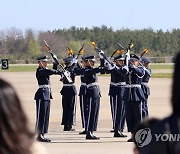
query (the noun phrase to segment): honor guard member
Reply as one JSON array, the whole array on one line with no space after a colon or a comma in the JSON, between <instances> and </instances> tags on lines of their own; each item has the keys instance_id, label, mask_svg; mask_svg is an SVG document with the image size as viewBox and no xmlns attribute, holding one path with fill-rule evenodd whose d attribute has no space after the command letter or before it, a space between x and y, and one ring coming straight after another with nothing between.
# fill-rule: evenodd
<instances>
[{"instance_id":1,"label":"honor guard member","mask_svg":"<svg viewBox=\"0 0 180 154\"><path fill-rule=\"evenodd\" d=\"M57 74L61 74L57 71L52 69L48 69L47 67L47 63L48 61L46 56L42 56L38 58L37 59L39 66L37 69L36 74L37 81L39 86L39 88L35 94L34 100L35 98L36 102L36 108L37 112L36 121L36 130L38 134L37 140L43 142L50 142L51 140L46 138L44 135L44 134L48 133L49 118L50 110L50 99L52 99L51 91L50 86L50 75Z\"/></svg>"},{"instance_id":2,"label":"honor guard member","mask_svg":"<svg viewBox=\"0 0 180 154\"><path fill-rule=\"evenodd\" d=\"M62 96L62 109L63 107L62 121L61 125L64 125L64 127L63 131L73 131L76 129L72 129L72 126L75 125L76 119L76 99L77 91L74 83L75 81L75 73L74 75L73 71L76 66L76 64L77 60L75 58L71 57L68 57L63 59L64 61L65 67L64 69L68 71L70 74L71 80L72 78L72 83L70 83L65 79L61 82L63 82L63 86L60 92Z\"/></svg>"},{"instance_id":3,"label":"honor guard member","mask_svg":"<svg viewBox=\"0 0 180 154\"><path fill-rule=\"evenodd\" d=\"M148 102L148 97L150 94L150 89L148 85L149 80L152 74L151 69L149 66L149 63L152 62L148 59L144 57L141 58L141 63L142 63L144 67L145 73L144 77L142 78L142 82L141 86L144 93L145 99L142 103L143 107L142 105L143 113L143 118L148 117L149 114L148 109L147 100Z\"/></svg>"},{"instance_id":4,"label":"honor guard member","mask_svg":"<svg viewBox=\"0 0 180 154\"><path fill-rule=\"evenodd\" d=\"M75 75L80 75L81 84L79 92L80 107L81 115L82 124L82 128L84 128L84 131L83 131L78 134L85 134L88 132L85 130L87 123L87 112L88 108L87 103L87 99L86 95L87 91L87 87L84 76L84 72L85 68L89 65L88 59L87 61L83 56L82 58L82 67L76 67L74 70Z\"/></svg>"},{"instance_id":5,"label":"honor guard member","mask_svg":"<svg viewBox=\"0 0 180 154\"><path fill-rule=\"evenodd\" d=\"M87 104L88 109L87 110L87 124L85 127L86 132L87 130L86 139L93 139L95 140L100 138L93 135L93 131L96 131L97 129L98 118L99 114L100 98L100 89L97 83L97 73L101 73L99 72L104 71L105 68L103 67L94 68L95 61L95 57L93 56L89 56L84 58L84 61L87 61L87 65L84 70L84 80L87 86L87 90L86 94Z\"/></svg>"},{"instance_id":6,"label":"honor guard member","mask_svg":"<svg viewBox=\"0 0 180 154\"><path fill-rule=\"evenodd\" d=\"M127 136L122 134L124 128L125 120L125 106L123 97L126 83L125 82L125 77L128 72L128 67L126 66L124 66L124 57L121 55L120 55L114 58L114 66L110 65L109 69L111 69L107 72L111 73L111 80L109 90L110 101L112 117L114 133L114 137L127 137Z\"/></svg>"},{"instance_id":7,"label":"honor guard member","mask_svg":"<svg viewBox=\"0 0 180 154\"><path fill-rule=\"evenodd\" d=\"M142 101L144 101L144 94L142 89L141 88L142 79L145 73L145 72L142 66L139 65L139 57L134 54L130 54L129 67L129 71L126 77L126 85L127 83L125 90L124 97L126 112L126 117L128 132L131 132L131 137L128 141L128 142L132 142L134 141L133 136L133 132L137 124L142 121Z\"/></svg>"}]
</instances>

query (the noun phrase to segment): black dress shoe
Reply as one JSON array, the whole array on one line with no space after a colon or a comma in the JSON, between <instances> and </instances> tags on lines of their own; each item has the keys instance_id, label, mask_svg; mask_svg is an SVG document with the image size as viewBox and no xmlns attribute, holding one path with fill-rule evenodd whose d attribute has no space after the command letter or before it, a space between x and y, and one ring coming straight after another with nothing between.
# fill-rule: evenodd
<instances>
[{"instance_id":1,"label":"black dress shoe","mask_svg":"<svg viewBox=\"0 0 180 154\"><path fill-rule=\"evenodd\" d=\"M94 136L93 135L93 139L98 140L101 138Z\"/></svg>"},{"instance_id":2,"label":"black dress shoe","mask_svg":"<svg viewBox=\"0 0 180 154\"><path fill-rule=\"evenodd\" d=\"M127 135L125 135L118 131L116 132L115 130L114 137L127 137Z\"/></svg>"},{"instance_id":3,"label":"black dress shoe","mask_svg":"<svg viewBox=\"0 0 180 154\"><path fill-rule=\"evenodd\" d=\"M63 131L75 131L75 129L71 128L67 129L63 129Z\"/></svg>"},{"instance_id":4,"label":"black dress shoe","mask_svg":"<svg viewBox=\"0 0 180 154\"><path fill-rule=\"evenodd\" d=\"M65 125L63 131L75 131L75 129L73 129L71 125Z\"/></svg>"},{"instance_id":5,"label":"black dress shoe","mask_svg":"<svg viewBox=\"0 0 180 154\"><path fill-rule=\"evenodd\" d=\"M76 130L71 127L73 126L65 125L64 125L64 127L63 131L74 131Z\"/></svg>"},{"instance_id":6,"label":"black dress shoe","mask_svg":"<svg viewBox=\"0 0 180 154\"><path fill-rule=\"evenodd\" d=\"M39 136L38 134L37 141L42 142L51 142L51 140L46 138L45 138L43 134L40 134Z\"/></svg>"},{"instance_id":7,"label":"black dress shoe","mask_svg":"<svg viewBox=\"0 0 180 154\"><path fill-rule=\"evenodd\" d=\"M99 140L101 138L94 136L86 136L86 139L89 140Z\"/></svg>"},{"instance_id":8,"label":"black dress shoe","mask_svg":"<svg viewBox=\"0 0 180 154\"><path fill-rule=\"evenodd\" d=\"M68 126L66 125L64 125L64 127L63 131L68 131Z\"/></svg>"},{"instance_id":9,"label":"black dress shoe","mask_svg":"<svg viewBox=\"0 0 180 154\"><path fill-rule=\"evenodd\" d=\"M134 142L136 141L132 138L131 137L128 141L127 139L127 142Z\"/></svg>"},{"instance_id":10,"label":"black dress shoe","mask_svg":"<svg viewBox=\"0 0 180 154\"><path fill-rule=\"evenodd\" d=\"M47 141L45 142L51 142L51 140L47 138L43 138Z\"/></svg>"},{"instance_id":11,"label":"black dress shoe","mask_svg":"<svg viewBox=\"0 0 180 154\"><path fill-rule=\"evenodd\" d=\"M83 134L87 134L87 131L83 130L85 131L79 133L80 135Z\"/></svg>"},{"instance_id":12,"label":"black dress shoe","mask_svg":"<svg viewBox=\"0 0 180 154\"><path fill-rule=\"evenodd\" d=\"M66 131L75 131L75 129L71 128Z\"/></svg>"},{"instance_id":13,"label":"black dress shoe","mask_svg":"<svg viewBox=\"0 0 180 154\"><path fill-rule=\"evenodd\" d=\"M86 138L86 139L95 140L99 140L100 138L95 136L91 133L87 133Z\"/></svg>"}]
</instances>

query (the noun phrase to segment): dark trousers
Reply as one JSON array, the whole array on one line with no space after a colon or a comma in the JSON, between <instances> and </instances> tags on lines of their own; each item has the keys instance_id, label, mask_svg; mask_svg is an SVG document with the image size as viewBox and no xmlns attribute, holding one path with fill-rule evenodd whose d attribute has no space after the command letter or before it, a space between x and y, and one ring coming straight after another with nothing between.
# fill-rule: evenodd
<instances>
[{"instance_id":1,"label":"dark trousers","mask_svg":"<svg viewBox=\"0 0 180 154\"><path fill-rule=\"evenodd\" d=\"M124 100L122 100L120 96L116 95L111 95L110 98L111 109L112 117L113 125L113 129L123 131L125 123L125 109Z\"/></svg>"},{"instance_id":2,"label":"dark trousers","mask_svg":"<svg viewBox=\"0 0 180 154\"><path fill-rule=\"evenodd\" d=\"M142 122L142 102L140 101L129 101L125 103L126 113L126 118L128 130L128 132L134 133L133 132L135 128L138 124L138 123Z\"/></svg>"},{"instance_id":3,"label":"dark trousers","mask_svg":"<svg viewBox=\"0 0 180 154\"><path fill-rule=\"evenodd\" d=\"M146 85L141 84L143 85L141 86L144 93L144 101L142 101L142 107L143 113L142 111L143 117L144 118L149 116L148 107L148 103L147 105L148 101L148 98L150 94L150 90L148 86Z\"/></svg>"},{"instance_id":4,"label":"dark trousers","mask_svg":"<svg viewBox=\"0 0 180 154\"><path fill-rule=\"evenodd\" d=\"M68 96L67 94L66 96L62 95L62 106L63 110L62 121L61 125L67 125L72 126L70 125L75 125L76 117L76 95Z\"/></svg>"},{"instance_id":5,"label":"dark trousers","mask_svg":"<svg viewBox=\"0 0 180 154\"><path fill-rule=\"evenodd\" d=\"M88 112L87 114L88 108L86 95L81 95L79 96L80 102L80 108L81 114L82 126L84 129L87 124L87 116Z\"/></svg>"},{"instance_id":6,"label":"dark trousers","mask_svg":"<svg viewBox=\"0 0 180 154\"><path fill-rule=\"evenodd\" d=\"M87 100L87 107L88 105L87 114L87 126L85 126L86 131L96 131L97 129L98 119L99 115L100 99L101 98L96 98L88 97Z\"/></svg>"},{"instance_id":7,"label":"dark trousers","mask_svg":"<svg viewBox=\"0 0 180 154\"><path fill-rule=\"evenodd\" d=\"M148 101L148 97L146 97L146 101L145 99L142 103L142 114L143 118L144 118L149 116L148 105L147 106Z\"/></svg>"},{"instance_id":8,"label":"dark trousers","mask_svg":"<svg viewBox=\"0 0 180 154\"><path fill-rule=\"evenodd\" d=\"M49 120L50 110L50 100L44 100L38 99L40 100L36 100L36 116L37 114L36 119L36 130L38 133L39 134L43 134L48 133Z\"/></svg>"}]
</instances>

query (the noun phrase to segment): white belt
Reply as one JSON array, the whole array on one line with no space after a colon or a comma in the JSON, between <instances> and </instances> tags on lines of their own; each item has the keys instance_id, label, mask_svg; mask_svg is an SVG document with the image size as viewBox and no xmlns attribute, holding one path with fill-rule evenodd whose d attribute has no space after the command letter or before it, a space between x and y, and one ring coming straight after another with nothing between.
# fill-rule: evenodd
<instances>
[{"instance_id":1,"label":"white belt","mask_svg":"<svg viewBox=\"0 0 180 154\"><path fill-rule=\"evenodd\" d=\"M97 85L98 85L97 82L92 83L88 84L87 83L87 88Z\"/></svg>"},{"instance_id":2,"label":"white belt","mask_svg":"<svg viewBox=\"0 0 180 154\"><path fill-rule=\"evenodd\" d=\"M123 86L127 84L124 82L117 82L119 83L110 82L110 85L117 86Z\"/></svg>"},{"instance_id":3,"label":"white belt","mask_svg":"<svg viewBox=\"0 0 180 154\"><path fill-rule=\"evenodd\" d=\"M50 88L50 85L39 85L39 88Z\"/></svg>"},{"instance_id":4,"label":"white belt","mask_svg":"<svg viewBox=\"0 0 180 154\"><path fill-rule=\"evenodd\" d=\"M140 84L145 85L147 86L148 85L147 82L143 82Z\"/></svg>"},{"instance_id":5,"label":"white belt","mask_svg":"<svg viewBox=\"0 0 180 154\"><path fill-rule=\"evenodd\" d=\"M141 88L141 85L139 84L130 84L132 85L127 85L124 87L129 88L135 88L133 87Z\"/></svg>"},{"instance_id":6,"label":"white belt","mask_svg":"<svg viewBox=\"0 0 180 154\"><path fill-rule=\"evenodd\" d=\"M63 84L64 87L70 87L76 85L73 83L69 84Z\"/></svg>"},{"instance_id":7,"label":"white belt","mask_svg":"<svg viewBox=\"0 0 180 154\"><path fill-rule=\"evenodd\" d=\"M87 84L82 82L81 85L82 86L87 86Z\"/></svg>"}]
</instances>

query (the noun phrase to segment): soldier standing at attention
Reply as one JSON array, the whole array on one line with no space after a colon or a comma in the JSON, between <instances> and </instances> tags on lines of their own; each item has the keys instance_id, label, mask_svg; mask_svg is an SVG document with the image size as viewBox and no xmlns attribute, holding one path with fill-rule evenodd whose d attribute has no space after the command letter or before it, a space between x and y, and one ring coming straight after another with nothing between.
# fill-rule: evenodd
<instances>
[{"instance_id":1,"label":"soldier standing at attention","mask_svg":"<svg viewBox=\"0 0 180 154\"><path fill-rule=\"evenodd\" d=\"M87 66L85 67L83 75L84 75L84 82L86 83L87 87L86 97L87 101L87 108L88 106L87 113L87 124L85 127L86 132L87 130L86 139L91 139L96 140L100 138L93 135L93 131L96 131L97 129L98 118L99 114L100 98L100 91L99 87L97 83L97 75L95 74L102 72L100 71L104 71L105 68L103 67L94 68L95 61L95 57L93 56L87 56L89 57L84 57L84 61L87 61Z\"/></svg>"},{"instance_id":2,"label":"soldier standing at attention","mask_svg":"<svg viewBox=\"0 0 180 154\"><path fill-rule=\"evenodd\" d=\"M124 66L124 58L120 53L120 55L114 58L114 66L110 65L110 69L107 73L111 73L111 81L109 89L110 101L111 109L113 124L114 133L114 137L127 137L127 136L122 134L123 128L124 130L125 118L125 106L123 97L126 83L125 82L125 77L128 72L128 67L126 66Z\"/></svg>"},{"instance_id":3,"label":"soldier standing at attention","mask_svg":"<svg viewBox=\"0 0 180 154\"><path fill-rule=\"evenodd\" d=\"M148 98L150 94L150 89L148 85L149 80L152 74L151 72L151 68L149 67L149 63L151 62L150 60L144 57L141 58L141 63L143 64L145 72L145 74L142 80L141 86L144 93L145 99L142 103L143 107L142 106L143 114L143 118L148 117L149 113L148 111L148 107L147 102L148 104Z\"/></svg>"},{"instance_id":4,"label":"soldier standing at attention","mask_svg":"<svg viewBox=\"0 0 180 154\"><path fill-rule=\"evenodd\" d=\"M76 130L71 127L74 125L75 125L76 119L76 99L77 91L74 83L75 81L75 73L74 75L73 71L76 66L77 61L75 58L71 57L68 57L63 59L64 61L65 67L64 69L68 71L70 74L71 80L72 78L72 83L69 83L65 77L63 81L63 86L60 92L62 96L62 109L63 107L62 121L61 125L64 125L64 127L63 131L72 131Z\"/></svg>"},{"instance_id":5,"label":"soldier standing at attention","mask_svg":"<svg viewBox=\"0 0 180 154\"><path fill-rule=\"evenodd\" d=\"M128 141L128 142L132 142L134 141L133 136L133 132L138 123L142 122L142 101L144 101L144 95L143 91L141 87L142 79L145 73L145 72L142 66L139 65L139 57L134 54L130 54L129 67L129 71L126 77L126 88L124 93L124 97L126 112L126 118L128 130L128 132L131 132L131 137Z\"/></svg>"},{"instance_id":6,"label":"soldier standing at attention","mask_svg":"<svg viewBox=\"0 0 180 154\"><path fill-rule=\"evenodd\" d=\"M44 134L48 133L49 118L50 110L50 99L52 99L51 91L50 86L50 75L56 74L60 74L59 71L47 68L47 61L48 61L46 56L42 56L38 58L37 59L39 66L37 69L36 74L37 81L39 86L39 88L35 94L34 100L35 98L36 102L36 109L37 113L36 122L36 130L38 134L37 139L38 141L43 142L51 142L51 140L46 138L44 135Z\"/></svg>"},{"instance_id":7,"label":"soldier standing at attention","mask_svg":"<svg viewBox=\"0 0 180 154\"><path fill-rule=\"evenodd\" d=\"M89 65L89 63L83 56L82 58L82 67L77 67L74 69L75 75L80 75L81 84L79 92L80 108L81 114L82 126L84 129L85 130L81 132L78 134L85 134L88 132L85 129L87 124L87 112L88 108L87 103L87 96L86 98L87 90L87 86L85 82L84 73L85 68Z\"/></svg>"}]
</instances>

